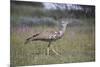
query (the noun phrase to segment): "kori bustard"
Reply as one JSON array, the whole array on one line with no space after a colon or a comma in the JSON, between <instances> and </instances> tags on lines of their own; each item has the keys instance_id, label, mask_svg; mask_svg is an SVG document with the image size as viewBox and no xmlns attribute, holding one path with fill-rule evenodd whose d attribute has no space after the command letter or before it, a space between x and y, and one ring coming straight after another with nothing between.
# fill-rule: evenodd
<instances>
[{"instance_id":1,"label":"kori bustard","mask_svg":"<svg viewBox=\"0 0 100 67\"><path fill-rule=\"evenodd\" d=\"M53 33L49 32L40 32L33 35L33 36L26 39L25 44L29 43L31 41L41 41L48 42L47 53L48 56L49 54L50 49L57 55L61 55L59 53L54 50L54 49L50 47L52 42L62 38L66 29L66 27L68 24L68 22L63 20L60 20L59 31L51 32ZM45 35L45 36L44 37L44 35Z\"/></svg>"}]
</instances>

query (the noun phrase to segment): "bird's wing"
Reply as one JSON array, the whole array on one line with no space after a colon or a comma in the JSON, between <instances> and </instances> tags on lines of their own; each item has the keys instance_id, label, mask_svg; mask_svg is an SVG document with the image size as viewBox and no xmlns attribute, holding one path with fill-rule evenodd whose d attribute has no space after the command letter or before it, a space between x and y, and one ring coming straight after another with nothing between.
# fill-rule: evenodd
<instances>
[{"instance_id":1,"label":"bird's wing","mask_svg":"<svg viewBox=\"0 0 100 67\"><path fill-rule=\"evenodd\" d=\"M63 36L58 32L60 31L56 32L58 31L53 32L55 31L48 31L50 32L46 31L48 32L43 32L41 33L37 36L33 38L33 41L38 40L46 41L51 40L55 40L61 38Z\"/></svg>"},{"instance_id":2,"label":"bird's wing","mask_svg":"<svg viewBox=\"0 0 100 67\"><path fill-rule=\"evenodd\" d=\"M23 44L26 44L30 41L34 39L34 37L38 36L41 32L37 32L39 33L36 33L32 36L26 39L25 43Z\"/></svg>"},{"instance_id":3,"label":"bird's wing","mask_svg":"<svg viewBox=\"0 0 100 67\"><path fill-rule=\"evenodd\" d=\"M25 44L26 44L31 41L39 41L37 40L44 41L48 41L52 39L56 39L57 36L54 36L57 34L53 31L43 31L45 32L40 32L35 34L31 37L27 38Z\"/></svg>"},{"instance_id":4,"label":"bird's wing","mask_svg":"<svg viewBox=\"0 0 100 67\"><path fill-rule=\"evenodd\" d=\"M51 34L51 32L45 32L47 31L41 33L37 36L33 38L35 39L49 39L49 37Z\"/></svg>"}]
</instances>

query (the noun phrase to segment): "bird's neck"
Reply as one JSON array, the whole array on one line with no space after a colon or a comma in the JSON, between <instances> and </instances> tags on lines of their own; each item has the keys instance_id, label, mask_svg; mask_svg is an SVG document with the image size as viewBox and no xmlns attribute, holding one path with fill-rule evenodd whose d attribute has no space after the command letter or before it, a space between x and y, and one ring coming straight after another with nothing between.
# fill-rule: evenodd
<instances>
[{"instance_id":1,"label":"bird's neck","mask_svg":"<svg viewBox=\"0 0 100 67\"><path fill-rule=\"evenodd\" d=\"M62 36L64 35L66 29L64 28L63 28L59 30L59 35Z\"/></svg>"},{"instance_id":2,"label":"bird's neck","mask_svg":"<svg viewBox=\"0 0 100 67\"><path fill-rule=\"evenodd\" d=\"M66 21L63 25L62 22L63 22L65 21L61 21L61 25L60 24L59 31L61 31L64 35L65 30L66 32L66 28L68 24Z\"/></svg>"},{"instance_id":3,"label":"bird's neck","mask_svg":"<svg viewBox=\"0 0 100 67\"><path fill-rule=\"evenodd\" d=\"M60 30L60 32L61 30L63 34L66 30L66 26L68 25L63 25Z\"/></svg>"},{"instance_id":4,"label":"bird's neck","mask_svg":"<svg viewBox=\"0 0 100 67\"><path fill-rule=\"evenodd\" d=\"M63 31L59 31L59 35L62 36L63 36L64 32Z\"/></svg>"}]
</instances>

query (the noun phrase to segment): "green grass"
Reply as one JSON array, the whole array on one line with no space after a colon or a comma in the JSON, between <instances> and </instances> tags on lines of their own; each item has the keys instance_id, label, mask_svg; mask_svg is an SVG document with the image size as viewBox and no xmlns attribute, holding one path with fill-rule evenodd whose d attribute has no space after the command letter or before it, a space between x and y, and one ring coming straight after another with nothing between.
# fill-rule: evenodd
<instances>
[{"instance_id":1,"label":"green grass","mask_svg":"<svg viewBox=\"0 0 100 67\"><path fill-rule=\"evenodd\" d=\"M46 53L47 44L49 43L45 42L38 41L38 42L33 41L35 42L31 42L28 44L24 44L26 38L30 37L33 33L37 32L38 29L40 31L44 29L41 27L34 27L36 28L32 27L33 28L26 27L22 28L18 27L11 29L11 65L18 66L27 65L50 64L68 63L79 62L86 62L95 61L95 34L94 25L85 25L85 22L83 26L76 26L72 27L68 26L64 36L63 38L57 41L52 43L52 46L55 50L61 54L61 56L59 56L55 55L52 51L50 51L50 55L48 56L44 53ZM45 27L44 30L53 30L54 28L53 29L51 28ZM88 23L92 23L91 22L87 21ZM83 21L82 19L81 21ZM86 20L84 21L86 22Z\"/></svg>"}]
</instances>

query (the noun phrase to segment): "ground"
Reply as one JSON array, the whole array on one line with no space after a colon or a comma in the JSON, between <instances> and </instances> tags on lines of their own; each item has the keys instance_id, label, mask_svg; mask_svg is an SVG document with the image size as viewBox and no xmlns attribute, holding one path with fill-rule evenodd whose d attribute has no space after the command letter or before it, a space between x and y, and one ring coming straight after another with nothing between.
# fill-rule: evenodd
<instances>
[{"instance_id":1,"label":"ground","mask_svg":"<svg viewBox=\"0 0 100 67\"><path fill-rule=\"evenodd\" d=\"M11 65L13 66L17 66L30 65L51 64L69 63L80 62L86 62L95 61L95 27L93 23L94 23L94 20L92 19L79 19L79 21L83 22L82 25L74 25L74 26L70 24L68 26L66 29L66 31L62 39L58 40L57 41L52 43L52 47L59 53L60 53L61 56L59 56L55 55L52 51L50 51L50 55L48 56L44 53L46 53L47 45L49 43L45 42L40 42L42 41L34 42L36 41L32 42L28 43L29 44L24 44L25 40L26 39L36 32L43 30L53 30L56 28L44 27L45 28L41 27L15 27L11 28L11 57L10 55L11 61Z\"/></svg>"}]
</instances>

